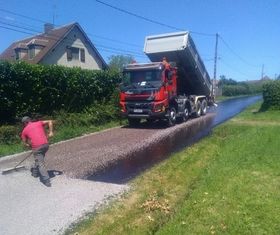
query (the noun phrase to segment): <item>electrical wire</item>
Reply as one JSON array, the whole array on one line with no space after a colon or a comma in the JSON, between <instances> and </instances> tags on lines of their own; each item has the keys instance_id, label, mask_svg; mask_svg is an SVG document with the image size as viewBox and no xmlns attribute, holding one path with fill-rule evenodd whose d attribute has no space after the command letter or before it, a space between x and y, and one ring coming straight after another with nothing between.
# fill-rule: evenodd
<instances>
[{"instance_id":1,"label":"electrical wire","mask_svg":"<svg viewBox=\"0 0 280 235\"><path fill-rule=\"evenodd\" d=\"M227 67L231 69L231 70L240 74L241 75L246 77L248 81L249 80L252 78L249 79L250 76L249 75L244 73L237 69L233 67L227 63L222 59L220 60L222 63L223 64Z\"/></svg>"},{"instance_id":2,"label":"electrical wire","mask_svg":"<svg viewBox=\"0 0 280 235\"><path fill-rule=\"evenodd\" d=\"M221 35L218 35L221 40L223 43L232 53L233 54L240 60L244 63L252 67L261 67L257 65L254 65L248 62L244 59L232 49L229 45L223 38Z\"/></svg>"},{"instance_id":3,"label":"electrical wire","mask_svg":"<svg viewBox=\"0 0 280 235\"><path fill-rule=\"evenodd\" d=\"M0 11L14 15L18 16L31 20L43 23L48 23L48 22L38 19L27 16L17 13L7 10L3 9L0 9Z\"/></svg>"},{"instance_id":4,"label":"electrical wire","mask_svg":"<svg viewBox=\"0 0 280 235\"><path fill-rule=\"evenodd\" d=\"M172 29L184 31L185 30L157 21L148 18L126 10L120 8L99 0L95 1L99 3L116 10L121 12L146 21L155 24L163 26ZM7 23L0 21L1 24L7 26L0 26L0 27L5 29L30 35L35 35L26 31L30 31L43 34L41 31L35 30L31 28ZM119 48L110 47L102 45L95 44L95 46L104 51L108 51L123 52L131 54L138 57L144 57L143 54L133 51L127 50L123 50ZM101 38L105 40L133 47L142 48L138 45L126 42L123 42L118 40L97 35L93 34L86 34L93 37ZM226 47L240 60L244 63L253 67L260 67L249 63L245 60L231 48L221 35L218 36ZM0 11L25 18L31 20L43 23L47 23L48 22L38 19L4 9L0 9ZM211 34L192 31L190 31L191 33L206 36L215 36L215 34ZM52 36L48 36L48 39L53 40L59 40L59 38ZM207 59L203 61L213 61L213 59ZM241 74L247 76L242 71ZM12 27L17 29L10 28Z\"/></svg>"},{"instance_id":5,"label":"electrical wire","mask_svg":"<svg viewBox=\"0 0 280 235\"><path fill-rule=\"evenodd\" d=\"M97 2L104 5L108 7L116 10L121 12L135 17L146 21L152 23L165 27L176 30L183 31L187 31L184 29L180 28L163 23L149 18L145 17L129 11L123 9L112 5L102 1L98 0L95 1ZM189 31L193 34L195 34L205 36L215 36L215 34L204 33L193 31Z\"/></svg>"},{"instance_id":6,"label":"electrical wire","mask_svg":"<svg viewBox=\"0 0 280 235\"><path fill-rule=\"evenodd\" d=\"M55 35L33 35L35 34L30 32L42 33L36 30L20 26L15 25L13 24L7 23L0 21L0 24L4 25L6 25L7 26L2 26L0 25L0 28L3 28L9 30L26 34L31 35L32 35L35 37L48 38L46 39L57 41L61 39L60 37L56 37ZM125 50L118 48L111 47L100 44L94 44L94 46L99 48L101 51L106 50L116 51L121 52L129 53L129 54L134 56L146 58L142 53L134 52L136 51ZM84 46L84 44L78 43L76 42L72 45L75 46ZM69 39L65 38L63 40L70 43L71 42L72 43L73 41ZM22 31L25 30L31 31L32 32ZM14 27L17 29L15 29L10 27Z\"/></svg>"},{"instance_id":7,"label":"electrical wire","mask_svg":"<svg viewBox=\"0 0 280 235\"><path fill-rule=\"evenodd\" d=\"M111 8L121 12L135 17L146 21L152 23L163 26L168 28L177 30L182 31L184 31L184 29L182 29L169 25L156 21L134 13L128 11L115 6L109 4L105 2L98 0L95 1L97 2Z\"/></svg>"}]
</instances>

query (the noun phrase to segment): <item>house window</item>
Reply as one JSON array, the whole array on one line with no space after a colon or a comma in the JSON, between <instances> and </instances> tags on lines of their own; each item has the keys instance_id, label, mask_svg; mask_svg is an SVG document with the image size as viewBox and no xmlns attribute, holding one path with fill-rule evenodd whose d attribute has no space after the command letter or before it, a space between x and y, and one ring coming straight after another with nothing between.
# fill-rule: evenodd
<instances>
[{"instance_id":1,"label":"house window","mask_svg":"<svg viewBox=\"0 0 280 235\"><path fill-rule=\"evenodd\" d=\"M34 47L33 45L29 47L28 54L30 60L34 58L35 56L35 45Z\"/></svg>"},{"instance_id":2,"label":"house window","mask_svg":"<svg viewBox=\"0 0 280 235\"><path fill-rule=\"evenodd\" d=\"M20 59L20 51L19 50L15 50L15 52L16 58L15 56L16 60L18 60Z\"/></svg>"},{"instance_id":3,"label":"house window","mask_svg":"<svg viewBox=\"0 0 280 235\"><path fill-rule=\"evenodd\" d=\"M79 60L79 48L73 47L67 47L66 49L67 55L67 59L68 61L75 60Z\"/></svg>"},{"instance_id":4,"label":"house window","mask_svg":"<svg viewBox=\"0 0 280 235\"><path fill-rule=\"evenodd\" d=\"M15 51L15 59L17 60L21 60L27 53L27 49L21 48L16 48Z\"/></svg>"},{"instance_id":5,"label":"house window","mask_svg":"<svg viewBox=\"0 0 280 235\"><path fill-rule=\"evenodd\" d=\"M80 54L81 62L85 62L85 49L80 49Z\"/></svg>"}]
</instances>

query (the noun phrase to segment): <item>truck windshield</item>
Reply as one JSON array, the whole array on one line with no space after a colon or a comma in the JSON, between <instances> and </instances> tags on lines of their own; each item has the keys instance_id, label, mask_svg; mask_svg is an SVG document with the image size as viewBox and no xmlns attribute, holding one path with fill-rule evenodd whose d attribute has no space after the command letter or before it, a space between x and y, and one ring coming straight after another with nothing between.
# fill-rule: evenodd
<instances>
[{"instance_id":1,"label":"truck windshield","mask_svg":"<svg viewBox=\"0 0 280 235\"><path fill-rule=\"evenodd\" d=\"M154 88L158 88L161 84L161 70L139 70L137 71L124 71L123 76L123 86L129 88L137 88L141 87L145 88L149 87Z\"/></svg>"}]
</instances>

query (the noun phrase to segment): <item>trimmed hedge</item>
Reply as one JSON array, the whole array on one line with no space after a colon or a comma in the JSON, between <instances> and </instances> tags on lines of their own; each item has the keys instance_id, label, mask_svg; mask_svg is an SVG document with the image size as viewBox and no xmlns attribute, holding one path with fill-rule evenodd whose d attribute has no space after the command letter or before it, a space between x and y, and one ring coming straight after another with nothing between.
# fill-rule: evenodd
<instances>
[{"instance_id":1,"label":"trimmed hedge","mask_svg":"<svg viewBox=\"0 0 280 235\"><path fill-rule=\"evenodd\" d=\"M67 112L78 112L91 105L95 102L108 101L112 95L121 79L121 74L113 71L101 71L83 70L79 68L69 68L62 66L53 65L49 66L39 65L31 65L23 62L11 63L2 61L0 64L0 123L12 123L18 118L24 115L31 115L35 113L46 115L50 115L57 111L64 110Z\"/></svg>"},{"instance_id":2,"label":"trimmed hedge","mask_svg":"<svg viewBox=\"0 0 280 235\"><path fill-rule=\"evenodd\" d=\"M224 85L222 88L222 94L225 96L232 96L243 95L250 94L249 88L245 86L239 85Z\"/></svg>"},{"instance_id":3,"label":"trimmed hedge","mask_svg":"<svg viewBox=\"0 0 280 235\"><path fill-rule=\"evenodd\" d=\"M263 85L265 82L259 81L261 82L251 83L243 82L239 82L234 85L223 85L221 86L222 90L222 95L227 96L233 96L244 95L248 95L262 93L262 89Z\"/></svg>"},{"instance_id":4,"label":"trimmed hedge","mask_svg":"<svg viewBox=\"0 0 280 235\"><path fill-rule=\"evenodd\" d=\"M263 98L264 100L262 108L265 109L275 109L280 110L280 80L276 80L265 84L263 87Z\"/></svg>"}]
</instances>

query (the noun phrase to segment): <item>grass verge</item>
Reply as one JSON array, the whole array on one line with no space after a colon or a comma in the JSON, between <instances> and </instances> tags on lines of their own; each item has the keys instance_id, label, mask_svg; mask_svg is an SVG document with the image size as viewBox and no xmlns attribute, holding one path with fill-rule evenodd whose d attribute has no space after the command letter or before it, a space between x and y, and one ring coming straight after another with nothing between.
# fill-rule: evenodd
<instances>
[{"instance_id":1,"label":"grass verge","mask_svg":"<svg viewBox=\"0 0 280 235\"><path fill-rule=\"evenodd\" d=\"M261 104L258 103L230 121L214 129L211 135L198 143L173 155L168 159L145 172L131 183L132 189L120 199L100 210L93 216L88 218L80 223L73 229L69 230L66 234L157 234L280 234L280 165L279 152L280 130L280 111L257 112Z\"/></svg>"},{"instance_id":2,"label":"grass verge","mask_svg":"<svg viewBox=\"0 0 280 235\"><path fill-rule=\"evenodd\" d=\"M59 125L54 125L55 130L55 134L54 137L49 140L51 144L56 143L60 141L66 140L80 136L100 131L114 127L122 125L126 123L126 121L115 120L117 121L112 121L105 124L95 125L69 125L65 124ZM0 157L1 157L12 154L21 152L27 150L21 142L19 135L21 135L19 131L18 135L12 143L1 143L0 150Z\"/></svg>"}]
</instances>

